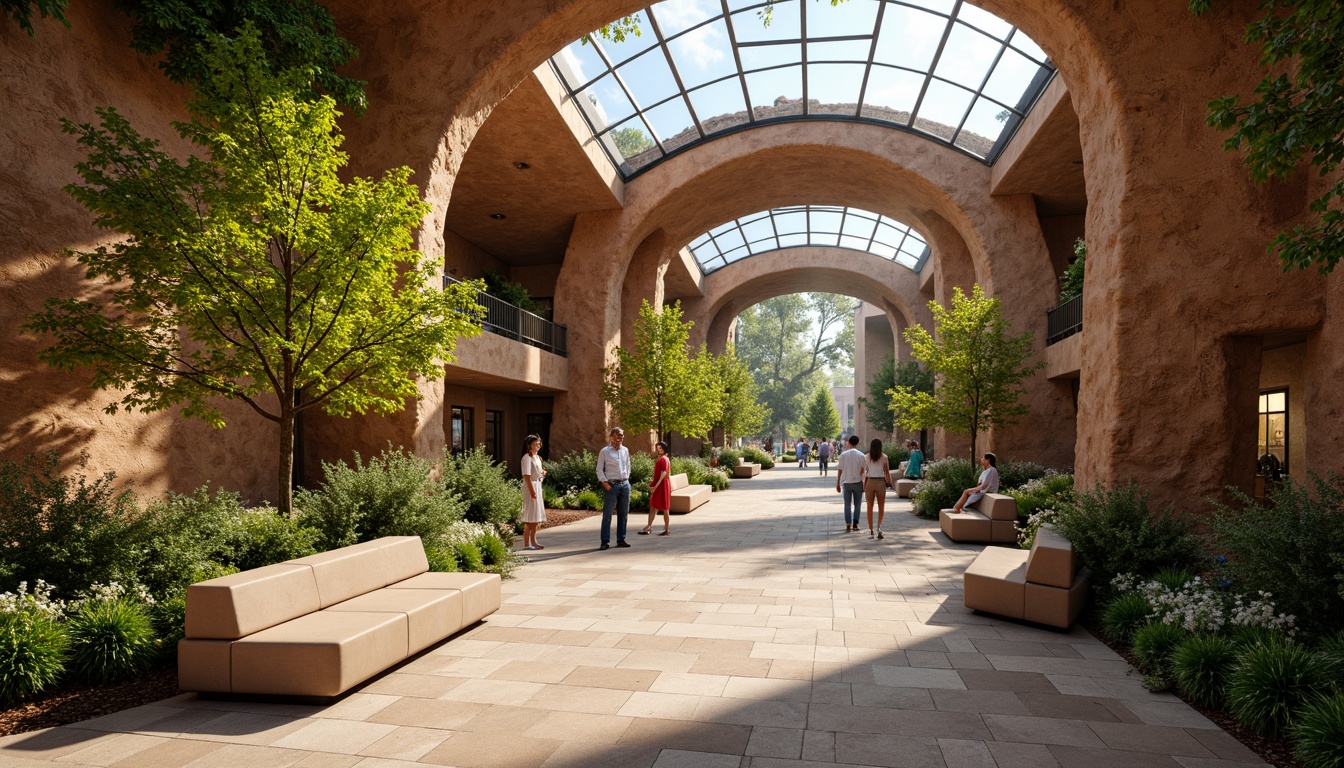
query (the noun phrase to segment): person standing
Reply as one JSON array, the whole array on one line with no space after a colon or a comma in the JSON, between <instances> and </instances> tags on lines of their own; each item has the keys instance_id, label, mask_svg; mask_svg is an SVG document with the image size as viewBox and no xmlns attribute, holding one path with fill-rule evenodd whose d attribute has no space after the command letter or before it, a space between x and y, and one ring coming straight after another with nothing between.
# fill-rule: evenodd
<instances>
[{"instance_id":1,"label":"person standing","mask_svg":"<svg viewBox=\"0 0 1344 768\"><path fill-rule=\"evenodd\" d=\"M919 447L919 443L914 440L909 440L907 444L909 448L909 461L906 469L905 476L908 479L922 479L922 464L925 457Z\"/></svg>"},{"instance_id":2,"label":"person standing","mask_svg":"<svg viewBox=\"0 0 1344 768\"><path fill-rule=\"evenodd\" d=\"M876 500L878 508L878 518L876 530L876 539L883 539L882 526L884 515L887 490L892 484L888 459L882 449L881 439L874 438L870 443L870 448L864 459L864 487L867 506L867 518L870 531L870 539L874 538L873 519L873 507Z\"/></svg>"},{"instance_id":3,"label":"person standing","mask_svg":"<svg viewBox=\"0 0 1344 768\"><path fill-rule=\"evenodd\" d=\"M597 461L596 473L604 488L604 502L600 550L610 549L610 532L613 510L617 515L617 548L630 547L626 540L630 493L630 458L628 449L623 445L624 433L620 427L614 427L609 434L609 444L600 450Z\"/></svg>"},{"instance_id":4,"label":"person standing","mask_svg":"<svg viewBox=\"0 0 1344 768\"><path fill-rule=\"evenodd\" d=\"M828 441L820 441L818 448L818 459L820 474L825 477L828 473L828 466L832 453L831 443Z\"/></svg>"},{"instance_id":5,"label":"person standing","mask_svg":"<svg viewBox=\"0 0 1344 768\"><path fill-rule=\"evenodd\" d=\"M646 526L638 532L641 536L650 534L658 512L662 512L664 520L664 531L657 535L664 536L670 535L670 461L668 457L669 447L666 442L660 441L655 444L656 459L651 483L650 481L649 516Z\"/></svg>"},{"instance_id":6,"label":"person standing","mask_svg":"<svg viewBox=\"0 0 1344 768\"><path fill-rule=\"evenodd\" d=\"M524 441L525 452L522 458L521 467L524 492L523 496L522 519L524 526L524 550L541 550L545 548L536 541L536 534L540 523L546 520L542 485L546 472L538 453L543 441L536 435L528 435Z\"/></svg>"},{"instance_id":7,"label":"person standing","mask_svg":"<svg viewBox=\"0 0 1344 768\"><path fill-rule=\"evenodd\" d=\"M806 468L809 449L809 447L805 439L800 437L796 445L796 457L800 468Z\"/></svg>"},{"instance_id":8,"label":"person standing","mask_svg":"<svg viewBox=\"0 0 1344 768\"><path fill-rule=\"evenodd\" d=\"M851 435L848 439L849 448L838 456L836 490L843 493L844 512L847 532L859 530L859 517L864 484L864 467L865 455L857 449L859 441L858 435Z\"/></svg>"}]
</instances>

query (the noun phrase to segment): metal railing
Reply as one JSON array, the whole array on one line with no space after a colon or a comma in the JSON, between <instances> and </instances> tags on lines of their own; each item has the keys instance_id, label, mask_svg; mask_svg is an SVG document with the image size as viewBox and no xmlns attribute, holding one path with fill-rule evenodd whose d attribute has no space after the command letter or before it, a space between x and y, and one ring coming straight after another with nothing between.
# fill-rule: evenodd
<instances>
[{"instance_id":1,"label":"metal railing","mask_svg":"<svg viewBox=\"0 0 1344 768\"><path fill-rule=\"evenodd\" d=\"M483 330L528 344L561 356L567 356L567 327L547 320L537 315L482 291L477 291L477 301L484 309ZM443 275L444 286L463 282L447 275Z\"/></svg>"},{"instance_id":2,"label":"metal railing","mask_svg":"<svg viewBox=\"0 0 1344 768\"><path fill-rule=\"evenodd\" d=\"M1080 295L1047 311L1047 346L1053 344L1082 331L1082 301Z\"/></svg>"}]
</instances>

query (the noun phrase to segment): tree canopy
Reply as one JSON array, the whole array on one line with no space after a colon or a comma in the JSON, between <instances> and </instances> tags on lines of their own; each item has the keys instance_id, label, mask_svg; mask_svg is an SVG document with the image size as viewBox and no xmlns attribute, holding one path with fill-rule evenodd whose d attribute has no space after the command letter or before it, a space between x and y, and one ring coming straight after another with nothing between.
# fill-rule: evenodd
<instances>
[{"instance_id":1,"label":"tree canopy","mask_svg":"<svg viewBox=\"0 0 1344 768\"><path fill-rule=\"evenodd\" d=\"M808 405L800 429L807 436L818 439L827 440L839 437L842 428L841 421L830 392L826 387L822 386L817 388Z\"/></svg>"},{"instance_id":2,"label":"tree canopy","mask_svg":"<svg viewBox=\"0 0 1344 768\"><path fill-rule=\"evenodd\" d=\"M893 355L888 355L874 373L868 384L869 397L859 398L866 409L866 419L870 427L886 435L894 432L897 425L897 413L893 405L893 390L899 387L906 387L916 392L932 393L934 389L933 375L917 361L903 361L898 364Z\"/></svg>"},{"instance_id":3,"label":"tree canopy","mask_svg":"<svg viewBox=\"0 0 1344 768\"><path fill-rule=\"evenodd\" d=\"M386 172L380 180L338 177L348 157L340 151L336 104L331 97L312 98L312 72L302 68L275 73L266 61L259 32L249 26L236 38L215 37L205 55L211 82L188 106L192 119L174 127L204 154L179 161L142 136L114 107L99 109L101 125L62 123L89 154L76 168L83 181L66 189L95 215L98 226L124 234L125 239L87 251L72 251L100 293L92 299L54 298L25 327L55 338L41 358L58 369L93 368L92 387L118 391L109 412L125 409L153 412L183 405L183 415L225 427L219 400L238 400L279 426L279 507L290 509L294 417L316 407L334 415L395 412L417 393L417 377L440 378L458 337L480 333L474 283L440 290L441 264L430 263L413 247L412 234L428 211L405 166Z\"/></svg>"},{"instance_id":4,"label":"tree canopy","mask_svg":"<svg viewBox=\"0 0 1344 768\"><path fill-rule=\"evenodd\" d=\"M714 425L722 430L726 445L732 438L755 434L763 430L770 415L769 410L759 402L757 385L745 361L738 357L735 346L730 343L724 354L714 358L721 401L718 417Z\"/></svg>"},{"instance_id":5,"label":"tree canopy","mask_svg":"<svg viewBox=\"0 0 1344 768\"><path fill-rule=\"evenodd\" d=\"M906 329L905 338L911 344L913 357L923 363L936 380L933 393L917 391L913 386L899 385L891 390L892 406L902 427L909 430L940 426L970 436L970 455L974 462L979 434L995 427L1014 424L1029 408L1019 402L1024 390L1021 382L1038 371L1045 363L1030 364L1034 339L1030 332L1011 336L998 299L986 297L978 284L968 297L958 288L954 290L949 308L930 301L934 322L935 334L916 324Z\"/></svg>"},{"instance_id":6,"label":"tree canopy","mask_svg":"<svg viewBox=\"0 0 1344 768\"><path fill-rule=\"evenodd\" d=\"M1304 158L1317 168L1322 178L1335 174L1334 183L1309 205L1312 219L1274 237L1267 250L1277 253L1284 269L1316 267L1322 274L1332 271L1344 253L1344 179L1336 175L1344 156L1344 5L1337 0L1261 0L1262 17L1248 25L1244 40L1262 45L1261 61L1267 72L1254 90L1255 96L1223 95L1209 102L1208 124L1216 129L1233 131L1223 146L1228 151L1244 151L1244 160L1254 182L1262 183L1273 177L1286 178L1295 173ZM1199 15L1210 8L1211 0L1190 0L1191 11Z\"/></svg>"},{"instance_id":7,"label":"tree canopy","mask_svg":"<svg viewBox=\"0 0 1344 768\"><path fill-rule=\"evenodd\" d=\"M644 300L634 326L634 340L631 346L615 349L616 360L604 369L603 396L613 408L625 429L632 431L654 431L660 441L672 430L689 437L705 437L721 409L717 371L712 358L703 347L697 356L691 356L687 348L691 323L683 321L680 302L659 310Z\"/></svg>"}]
</instances>

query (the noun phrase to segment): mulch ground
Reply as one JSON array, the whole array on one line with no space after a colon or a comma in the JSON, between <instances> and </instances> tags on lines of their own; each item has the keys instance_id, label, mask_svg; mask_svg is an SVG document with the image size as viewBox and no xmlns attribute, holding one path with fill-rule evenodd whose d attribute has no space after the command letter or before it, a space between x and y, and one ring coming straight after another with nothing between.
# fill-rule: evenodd
<instances>
[{"instance_id":1,"label":"mulch ground","mask_svg":"<svg viewBox=\"0 0 1344 768\"><path fill-rule=\"evenodd\" d=\"M1275 768L1301 768L1301 763L1294 757L1291 743L1284 739L1263 735L1242 725L1234 716L1227 712L1207 709L1173 689L1169 691L1235 738ZM1132 666L1138 669L1140 664L1128 647L1110 641L1093 620L1080 622L1090 632L1122 657Z\"/></svg>"},{"instance_id":2,"label":"mulch ground","mask_svg":"<svg viewBox=\"0 0 1344 768\"><path fill-rule=\"evenodd\" d=\"M539 525L538 530L542 530L574 522L601 514L601 511L548 509L546 511L546 520Z\"/></svg>"}]
</instances>

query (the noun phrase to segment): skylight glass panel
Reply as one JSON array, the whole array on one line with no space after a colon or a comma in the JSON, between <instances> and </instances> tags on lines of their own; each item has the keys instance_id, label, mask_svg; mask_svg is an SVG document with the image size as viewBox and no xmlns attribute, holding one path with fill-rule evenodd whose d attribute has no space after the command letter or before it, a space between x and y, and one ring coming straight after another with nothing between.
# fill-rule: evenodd
<instances>
[{"instance_id":1,"label":"skylight glass panel","mask_svg":"<svg viewBox=\"0 0 1344 768\"><path fill-rule=\"evenodd\" d=\"M623 176L627 179L666 156L726 131L765 121L852 118L917 132L992 164L1054 72L1041 48L1001 18L958 0L849 0L838 5L781 0L773 5L771 25L763 24L764 0L665 0L639 11L641 34L617 43L595 34L566 46L551 59L554 69Z\"/></svg>"},{"instance_id":2,"label":"skylight glass panel","mask_svg":"<svg viewBox=\"0 0 1344 768\"><path fill-rule=\"evenodd\" d=\"M807 246L829 246L864 252L888 260L894 260L916 271L921 267L927 250L923 238L907 226L893 219L863 210L838 206L789 206L756 213L725 223L692 240L688 248L706 274L750 255L759 255L789 248Z\"/></svg>"}]
</instances>

